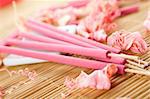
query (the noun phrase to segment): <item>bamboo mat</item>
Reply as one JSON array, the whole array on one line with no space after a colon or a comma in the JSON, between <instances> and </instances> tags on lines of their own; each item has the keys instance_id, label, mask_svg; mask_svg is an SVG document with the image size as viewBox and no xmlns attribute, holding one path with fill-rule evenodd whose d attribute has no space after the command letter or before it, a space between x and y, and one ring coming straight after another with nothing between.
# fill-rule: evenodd
<instances>
[{"instance_id":1,"label":"bamboo mat","mask_svg":"<svg viewBox=\"0 0 150 99\"><path fill-rule=\"evenodd\" d=\"M66 86L65 88L63 84L66 76L75 77L79 74L81 70L86 72L88 73L92 72L92 70L71 66L48 62L50 63L46 63L27 65L19 66L8 68L11 70L16 70L24 68L28 68L31 70L35 70L38 74L37 78L33 81L29 81L28 79L15 75L10 78L8 74L5 72L0 72L0 86L2 86L6 89L8 89L12 86L16 86L20 81L29 82L29 84L25 85L21 85L15 90L10 94L5 96L4 98L7 99L57 99L61 99L60 94L62 92L66 92ZM112 83L112 88L109 90L96 90L88 88L86 89L78 90L74 90L74 91L71 95L66 98L69 99L115 99L119 97L128 97L132 99L150 99L150 77L143 76L135 74L128 73L124 75L117 75L115 76L111 79ZM137 13L123 17L118 19L117 22L119 25L120 29L126 29L130 31L144 31L144 29L142 25L148 9L149 6L150 8L150 2L142 2L140 5L140 11ZM0 34L2 39L2 37L4 37L5 33L11 30L12 30L13 24L12 25L12 19L9 19L11 22L6 21L6 16L5 19L5 24L0 28L0 32L3 32L4 34ZM146 61L150 61L150 51L140 57L144 60ZM142 33L145 39L148 44L149 47L150 45L150 34L146 33ZM7 12L6 9L2 9L0 12ZM4 21L2 17L0 17L0 21L4 23ZM23 2L29 3L29 1L27 0ZM30 1L31 2L32 1L36 2L37 1L31 0ZM37 7L33 7L34 9ZM150 66L148 69L150 70ZM27 3L26 5L23 6L27 6ZM10 30L7 29L10 28ZM11 16L7 17L8 18Z\"/></svg>"}]
</instances>

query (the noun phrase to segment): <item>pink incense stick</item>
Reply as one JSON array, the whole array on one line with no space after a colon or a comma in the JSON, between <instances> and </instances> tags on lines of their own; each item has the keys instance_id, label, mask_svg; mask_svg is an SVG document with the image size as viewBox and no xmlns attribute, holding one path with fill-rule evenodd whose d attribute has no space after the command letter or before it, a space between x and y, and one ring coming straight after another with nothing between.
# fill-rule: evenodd
<instances>
[{"instance_id":1,"label":"pink incense stick","mask_svg":"<svg viewBox=\"0 0 150 99\"><path fill-rule=\"evenodd\" d=\"M12 38L16 38L18 35L18 31L15 31L9 35L6 39Z\"/></svg>"},{"instance_id":2,"label":"pink incense stick","mask_svg":"<svg viewBox=\"0 0 150 99\"><path fill-rule=\"evenodd\" d=\"M83 67L95 69L102 69L108 64L105 62L103 62L91 60L83 59L72 57L66 56L55 54L48 53L35 51L24 49L18 48L14 48L0 45L0 52L5 53L11 54L15 54L29 57L41 59L46 60L53 62L56 62L65 64L78 66ZM123 74L124 72L125 67L124 65L120 65L116 64L117 65L119 70L118 73Z\"/></svg>"},{"instance_id":3,"label":"pink incense stick","mask_svg":"<svg viewBox=\"0 0 150 99\"><path fill-rule=\"evenodd\" d=\"M126 7L120 8L121 14L121 16L124 16L135 12L139 11L139 6L137 5L130 5L132 6L128 6Z\"/></svg>"},{"instance_id":4,"label":"pink incense stick","mask_svg":"<svg viewBox=\"0 0 150 99\"><path fill-rule=\"evenodd\" d=\"M19 32L15 31L13 32L8 36L5 38L4 39L4 40L7 39L13 38L17 38L18 34L18 33ZM1 43L0 41L0 45L5 45L5 41L2 41Z\"/></svg>"},{"instance_id":5,"label":"pink incense stick","mask_svg":"<svg viewBox=\"0 0 150 99\"><path fill-rule=\"evenodd\" d=\"M68 3L61 5L63 4L58 5L57 3L55 6L55 4L49 7L48 9L50 10L63 9L69 7L73 7L77 8L84 7L89 3L89 0L76 0L74 1L69 1Z\"/></svg>"},{"instance_id":6,"label":"pink incense stick","mask_svg":"<svg viewBox=\"0 0 150 99\"><path fill-rule=\"evenodd\" d=\"M73 38L71 38L60 33L55 32L41 27L41 26L36 25L29 23L27 23L29 27L27 27L37 32L38 33L40 33L51 38L57 39L60 40L67 42L69 42L73 44L82 46L87 47L97 48L97 47L87 43L81 41Z\"/></svg>"},{"instance_id":7,"label":"pink incense stick","mask_svg":"<svg viewBox=\"0 0 150 99\"><path fill-rule=\"evenodd\" d=\"M45 43L32 41L22 41L14 39L9 39L5 41L8 43L6 44L11 45L21 47L33 49L52 51L59 52L63 52L68 53L81 55L88 56L95 58L102 61L111 62L120 64L124 64L125 63L125 59L123 58L113 57L109 57L108 55L110 52L106 50L102 49L98 49L88 48L77 46L72 46L56 44Z\"/></svg>"},{"instance_id":8,"label":"pink incense stick","mask_svg":"<svg viewBox=\"0 0 150 99\"><path fill-rule=\"evenodd\" d=\"M45 23L39 22L32 19L29 19L25 24L27 27L35 31L38 31L42 33L43 33L43 31L39 31L41 29L46 31L44 32L49 32L47 33L49 36L52 30L55 34L61 34L69 37L73 39L77 39L76 40L81 42L81 41L86 43L91 45L89 46L92 47L92 45L96 47L108 50L116 53L120 53L120 51L122 51L117 49L104 44L100 43L97 42L83 37L73 34L70 34L64 31L60 30L55 27L51 25L49 25ZM40 26L40 29L39 28Z\"/></svg>"},{"instance_id":9,"label":"pink incense stick","mask_svg":"<svg viewBox=\"0 0 150 99\"><path fill-rule=\"evenodd\" d=\"M88 4L90 0L76 0L68 2L68 5L74 7L78 8L83 7L84 7Z\"/></svg>"},{"instance_id":10,"label":"pink incense stick","mask_svg":"<svg viewBox=\"0 0 150 99\"><path fill-rule=\"evenodd\" d=\"M78 46L71 43L66 42L55 39L46 37L47 36L37 35L33 34L24 32L20 32L19 34L22 38L23 37L33 40L41 42L50 43L60 44L65 45L67 45Z\"/></svg>"}]
</instances>

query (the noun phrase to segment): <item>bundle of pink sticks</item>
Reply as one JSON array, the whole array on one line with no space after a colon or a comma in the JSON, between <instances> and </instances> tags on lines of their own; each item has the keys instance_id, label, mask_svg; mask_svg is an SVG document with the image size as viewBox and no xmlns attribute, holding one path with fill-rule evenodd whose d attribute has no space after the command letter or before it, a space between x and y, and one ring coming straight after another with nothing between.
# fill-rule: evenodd
<instances>
[{"instance_id":1,"label":"bundle of pink sticks","mask_svg":"<svg viewBox=\"0 0 150 99\"><path fill-rule=\"evenodd\" d=\"M34 36L30 35L30 33L16 32L19 35L13 34L16 36L12 36L5 40L4 44L8 46L2 46L1 44L0 51L5 53L21 55L31 57L38 58L55 62L67 64L79 66L88 68L97 69L101 69L105 67L108 61L109 62L118 63L119 71L120 69L119 73L123 73L124 66L121 64L124 64L125 60L124 58L111 57L106 54L108 54L112 52L101 48L98 48L90 44L89 45L88 47L79 46L80 43L81 41L78 40L73 38L70 38L72 43L77 43L78 45L70 44L70 42L65 42L64 44L64 41L62 42L59 40L49 38L42 35ZM89 56L102 61L91 60L83 59L72 57L62 55L48 54L45 52L38 52L40 51L39 50L49 51L62 52L81 55L88 56ZM25 37L29 36L30 39L31 36L35 38L33 39L38 41L25 41L20 40L21 37ZM45 41L43 42L39 42L39 39L36 39L36 37L39 37L41 41L43 37ZM34 49L38 50L38 51L33 51L25 49L20 49L23 48ZM16 48L8 47L11 45L16 46L21 48ZM90 41L96 43L98 43L97 42L83 38L89 42ZM83 44L88 45L88 43L84 42L81 43L85 43ZM68 37L69 38L66 34L64 37ZM107 47L111 49L111 47L107 46ZM44 30L48 30L43 28L42 28ZM18 38L13 38L13 37L17 37ZM59 32L55 32L55 34L57 33ZM47 42L46 40L45 38L47 38ZM62 38L60 39L64 39L64 40L66 39ZM58 37L60 36L55 36ZM42 31L41 33L43 33ZM75 34L74 36L76 36ZM98 44L99 46L99 43Z\"/></svg>"},{"instance_id":2,"label":"bundle of pink sticks","mask_svg":"<svg viewBox=\"0 0 150 99\"><path fill-rule=\"evenodd\" d=\"M125 68L124 64L126 63L126 59L137 60L137 56L136 56L121 54L121 50L116 49L106 45L91 40L86 38L84 38L74 34L70 34L64 31L62 31L53 26L48 25L44 23L39 22L32 19L30 19L24 24L31 30L37 32L38 35L32 34L32 32L31 31L21 32L23 31L18 31L6 39L0 47L0 51L4 53L15 54L25 56L47 60L52 62L56 62L66 64L78 66L87 68L98 69L102 69L109 63L113 63L117 65L118 69L118 73L122 74L125 72ZM54 54L45 52L45 51L56 52L62 52L67 53L74 54L91 57L96 60L91 60L78 58L69 56ZM21 39L24 38L30 39L31 40L24 41ZM10 46L16 46L15 48ZM143 64L145 65L143 66L149 65L147 64ZM144 62L145 61L141 61L141 62L145 63Z\"/></svg>"}]
</instances>

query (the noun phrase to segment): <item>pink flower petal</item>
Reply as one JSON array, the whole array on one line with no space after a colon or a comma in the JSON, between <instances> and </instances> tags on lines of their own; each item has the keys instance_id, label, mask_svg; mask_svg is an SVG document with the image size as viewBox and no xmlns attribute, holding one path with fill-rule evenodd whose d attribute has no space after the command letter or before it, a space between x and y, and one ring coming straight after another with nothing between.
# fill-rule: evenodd
<instances>
[{"instance_id":1,"label":"pink flower petal","mask_svg":"<svg viewBox=\"0 0 150 99\"><path fill-rule=\"evenodd\" d=\"M142 54L146 53L148 50L148 48L146 42L142 39L136 39L133 43L132 47L130 49L132 52Z\"/></svg>"},{"instance_id":2,"label":"pink flower petal","mask_svg":"<svg viewBox=\"0 0 150 99\"><path fill-rule=\"evenodd\" d=\"M77 87L76 82L75 80L69 77L66 77L64 84L64 85L70 89L73 89Z\"/></svg>"},{"instance_id":3,"label":"pink flower petal","mask_svg":"<svg viewBox=\"0 0 150 99\"><path fill-rule=\"evenodd\" d=\"M116 65L112 64L108 64L103 70L96 70L94 71L90 74L89 75L82 71L81 72L79 76L75 79L68 78L66 79L64 84L69 88L71 89L78 88L84 88L88 87L98 89L110 89L111 85L110 78L111 77L115 74L117 73L118 69Z\"/></svg>"},{"instance_id":4,"label":"pink flower petal","mask_svg":"<svg viewBox=\"0 0 150 99\"><path fill-rule=\"evenodd\" d=\"M113 47L123 50L128 51L126 50L130 50L135 53L142 54L146 52L148 50L146 42L144 40L139 32L134 32L132 33L124 31L118 31L112 34L112 35L108 37L107 42L107 44Z\"/></svg>"},{"instance_id":5,"label":"pink flower petal","mask_svg":"<svg viewBox=\"0 0 150 99\"><path fill-rule=\"evenodd\" d=\"M76 78L77 84L79 88L84 88L89 86L89 80L88 76L85 72L81 71L80 75Z\"/></svg>"},{"instance_id":6,"label":"pink flower petal","mask_svg":"<svg viewBox=\"0 0 150 99\"><path fill-rule=\"evenodd\" d=\"M108 79L107 75L105 75L103 71L99 70L97 73L96 82L97 82L96 87L98 89L108 89L106 90L110 89L111 85L109 78Z\"/></svg>"},{"instance_id":7,"label":"pink flower petal","mask_svg":"<svg viewBox=\"0 0 150 99\"><path fill-rule=\"evenodd\" d=\"M91 38L92 38L97 41L102 42L106 41L107 35L103 29L101 30L97 30L99 31L94 32Z\"/></svg>"},{"instance_id":8,"label":"pink flower petal","mask_svg":"<svg viewBox=\"0 0 150 99\"><path fill-rule=\"evenodd\" d=\"M126 50L127 43L125 42L127 42L126 39L126 34L125 36L126 32L124 31L117 31L113 33L108 37L107 42L107 44L111 46L122 50Z\"/></svg>"},{"instance_id":9,"label":"pink flower petal","mask_svg":"<svg viewBox=\"0 0 150 99\"><path fill-rule=\"evenodd\" d=\"M114 64L108 64L104 69L105 74L110 78L111 77L117 73L118 69L116 65Z\"/></svg>"},{"instance_id":10,"label":"pink flower petal","mask_svg":"<svg viewBox=\"0 0 150 99\"><path fill-rule=\"evenodd\" d=\"M147 52L148 48L146 43L139 32L134 32L129 35L133 35L134 40L132 45L130 49L132 52L140 54L145 54L143 53Z\"/></svg>"}]
</instances>

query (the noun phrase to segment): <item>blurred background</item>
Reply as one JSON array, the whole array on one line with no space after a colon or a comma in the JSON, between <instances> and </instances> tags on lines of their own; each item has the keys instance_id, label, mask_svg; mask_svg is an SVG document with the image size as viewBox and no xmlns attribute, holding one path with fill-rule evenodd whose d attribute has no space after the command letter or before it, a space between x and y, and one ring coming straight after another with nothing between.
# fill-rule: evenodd
<instances>
[{"instance_id":1,"label":"blurred background","mask_svg":"<svg viewBox=\"0 0 150 99\"><path fill-rule=\"evenodd\" d=\"M11 0L0 0L0 38L4 38L5 37L12 32L15 27L14 20L14 16ZM50 6L50 5L59 4L65 3L66 0L18 0L16 1L17 5L17 8L18 14L25 17L32 16L32 12L33 13L37 11L42 8ZM9 2L6 2L7 1Z\"/></svg>"}]
</instances>

